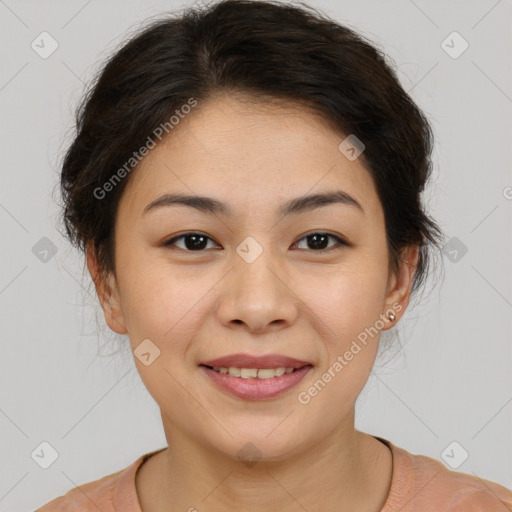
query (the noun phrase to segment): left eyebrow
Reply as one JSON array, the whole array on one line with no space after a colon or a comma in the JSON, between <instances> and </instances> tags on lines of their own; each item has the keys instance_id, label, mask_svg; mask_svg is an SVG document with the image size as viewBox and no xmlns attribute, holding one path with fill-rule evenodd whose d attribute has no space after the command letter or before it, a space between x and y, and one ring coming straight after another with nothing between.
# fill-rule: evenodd
<instances>
[{"instance_id":1,"label":"left eyebrow","mask_svg":"<svg viewBox=\"0 0 512 512\"><path fill-rule=\"evenodd\" d=\"M333 204L339 204L348 205L357 208L364 214L364 210L360 203L353 197L347 193L341 190L298 197L290 200L277 209L277 215L284 216L291 214L296 214ZM204 213L219 214L228 217L233 217L234 213L228 205L214 198L203 196L195 196L179 194L164 194L148 204L143 210L143 215L151 210L166 206L179 205L183 205L194 208Z\"/></svg>"}]
</instances>

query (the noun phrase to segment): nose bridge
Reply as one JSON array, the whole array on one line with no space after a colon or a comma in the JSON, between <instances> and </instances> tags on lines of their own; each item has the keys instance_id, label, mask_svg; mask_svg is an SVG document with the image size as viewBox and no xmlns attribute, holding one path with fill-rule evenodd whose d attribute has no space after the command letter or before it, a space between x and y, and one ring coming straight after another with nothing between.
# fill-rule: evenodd
<instances>
[{"instance_id":1,"label":"nose bridge","mask_svg":"<svg viewBox=\"0 0 512 512\"><path fill-rule=\"evenodd\" d=\"M270 286L274 289L278 283L273 283L276 278L275 274L280 267L276 252L270 245L271 236L248 236L236 247L236 251L238 258L235 258L235 271L237 275L236 281L241 285L266 287Z\"/></svg>"}]
</instances>

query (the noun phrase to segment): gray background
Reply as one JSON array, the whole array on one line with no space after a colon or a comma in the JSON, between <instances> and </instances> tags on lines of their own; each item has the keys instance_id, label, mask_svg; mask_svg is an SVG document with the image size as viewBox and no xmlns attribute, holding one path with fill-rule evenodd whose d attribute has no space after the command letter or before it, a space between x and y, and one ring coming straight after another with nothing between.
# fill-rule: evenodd
<instances>
[{"instance_id":1,"label":"gray background","mask_svg":"<svg viewBox=\"0 0 512 512\"><path fill-rule=\"evenodd\" d=\"M109 357L121 341L105 329L97 333L104 322L81 257L57 231L58 193L54 191L62 155L72 135L74 110L85 86L106 57L148 17L192 2L94 1L0 1L0 139L2 145L0 203L1 248L0 255L0 511L32 510L76 486L125 468L143 453L166 446L158 409L141 382L129 352ZM357 404L356 428L386 438L405 449L443 461L446 447L456 440L452 461L466 449L470 457L456 469L512 487L511 220L512 205L511 146L511 1L412 1L310 0L310 4L373 39L396 63L402 83L431 120L436 138L433 183L425 197L456 253L441 256L445 279L400 321L398 350L380 359ZM60 46L45 60L30 47L43 30L49 32ZM44 470L30 456L44 440L54 447L59 458ZM455 30L470 44L457 59L449 55L440 44ZM48 243L45 236L55 245L56 255L41 252ZM468 247L465 255L454 243ZM461 46L448 41L456 52Z\"/></svg>"}]
</instances>

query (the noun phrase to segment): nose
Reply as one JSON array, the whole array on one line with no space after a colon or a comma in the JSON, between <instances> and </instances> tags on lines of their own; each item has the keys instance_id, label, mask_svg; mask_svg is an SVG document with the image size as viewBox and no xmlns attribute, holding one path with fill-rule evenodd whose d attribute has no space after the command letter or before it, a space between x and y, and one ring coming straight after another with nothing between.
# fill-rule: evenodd
<instances>
[{"instance_id":1,"label":"nose","mask_svg":"<svg viewBox=\"0 0 512 512\"><path fill-rule=\"evenodd\" d=\"M271 251L263 251L255 260L249 263L237 254L234 258L233 268L223 281L217 312L220 322L224 325L231 328L236 326L254 333L260 333L277 331L293 324L298 316L298 310L299 298L293 290L293 285L284 265L280 265L277 259L272 256Z\"/></svg>"}]
</instances>

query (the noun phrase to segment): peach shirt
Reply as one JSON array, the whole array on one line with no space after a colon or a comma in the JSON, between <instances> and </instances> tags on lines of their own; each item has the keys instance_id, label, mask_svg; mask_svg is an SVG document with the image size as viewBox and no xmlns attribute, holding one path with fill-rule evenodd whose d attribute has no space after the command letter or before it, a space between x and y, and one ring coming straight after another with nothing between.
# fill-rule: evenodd
<instances>
[{"instance_id":1,"label":"peach shirt","mask_svg":"<svg viewBox=\"0 0 512 512\"><path fill-rule=\"evenodd\" d=\"M390 491L381 512L512 512L512 491L496 483L465 473L450 470L440 462L427 456L412 454L381 437L373 436L391 449L393 460L393 470ZM138 468L152 455L165 449L163 448L141 456L125 469L73 489L36 510L35 512L99 512L141 512L135 485L135 475Z\"/></svg>"}]
</instances>

